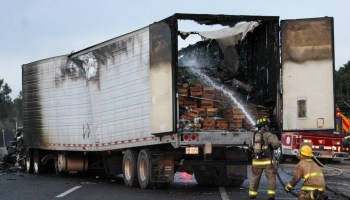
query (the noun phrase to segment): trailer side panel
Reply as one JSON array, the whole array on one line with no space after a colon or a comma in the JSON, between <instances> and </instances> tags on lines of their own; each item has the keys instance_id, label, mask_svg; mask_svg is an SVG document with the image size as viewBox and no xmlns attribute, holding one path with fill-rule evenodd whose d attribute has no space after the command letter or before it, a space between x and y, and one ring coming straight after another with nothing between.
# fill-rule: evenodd
<instances>
[{"instance_id":1,"label":"trailer side panel","mask_svg":"<svg viewBox=\"0 0 350 200\"><path fill-rule=\"evenodd\" d=\"M49 149L66 150L89 150L94 151L124 148L132 146L141 146L162 143L151 134L151 116L150 111L153 107L151 86L149 28L147 27L126 35L105 42L71 55L68 60L42 62L24 66L24 85L31 83L36 89L36 96L33 100L37 105L35 109L31 106L27 107L25 117L26 121L32 121L33 112L39 112L41 117L36 120L39 125L29 134L31 146ZM30 90L24 90L25 96L31 96ZM30 68L32 74L26 73ZM26 97L25 101L31 100ZM156 73L155 78L160 75Z\"/></svg>"}]
</instances>

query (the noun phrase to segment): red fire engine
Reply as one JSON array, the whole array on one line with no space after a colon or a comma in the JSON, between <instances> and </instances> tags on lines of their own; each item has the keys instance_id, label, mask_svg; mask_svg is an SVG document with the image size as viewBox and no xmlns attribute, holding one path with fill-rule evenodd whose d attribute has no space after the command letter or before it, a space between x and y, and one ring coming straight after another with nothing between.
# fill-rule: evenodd
<instances>
[{"instance_id":1,"label":"red fire engine","mask_svg":"<svg viewBox=\"0 0 350 200\"><path fill-rule=\"evenodd\" d=\"M350 122L348 118L343 114L341 113L339 109L337 109L337 115L336 115L338 120L337 127L339 130L339 132L342 132L344 137L343 140L343 149L344 151L349 153L350 147L350 137L349 130Z\"/></svg>"},{"instance_id":2,"label":"red fire engine","mask_svg":"<svg viewBox=\"0 0 350 200\"><path fill-rule=\"evenodd\" d=\"M334 131L303 131L287 132L283 132L281 136L281 147L282 153L280 157L280 161L282 162L288 157L294 156L298 154L300 147L306 144L313 147L312 148L315 156L319 158L332 159L337 159L337 160L349 158L349 153L345 152L349 150L349 147L343 147L343 139L345 135L349 129L349 120L337 108L336 115L336 126Z\"/></svg>"}]
</instances>

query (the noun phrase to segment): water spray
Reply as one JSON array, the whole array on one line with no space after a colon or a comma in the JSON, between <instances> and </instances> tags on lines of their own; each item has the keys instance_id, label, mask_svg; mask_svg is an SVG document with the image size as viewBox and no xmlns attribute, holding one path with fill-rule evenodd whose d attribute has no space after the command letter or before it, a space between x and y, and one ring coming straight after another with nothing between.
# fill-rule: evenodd
<instances>
[{"instance_id":1,"label":"water spray","mask_svg":"<svg viewBox=\"0 0 350 200\"><path fill-rule=\"evenodd\" d=\"M205 81L211 85L216 89L221 91L235 103L238 107L238 108L242 110L242 111L246 116L249 121L252 125L255 125L255 121L248 112L239 101L235 98L233 93L230 91L224 88L224 86L218 84L208 76L200 71L198 68L192 67L188 67L189 71L194 74L198 76L203 78Z\"/></svg>"}]
</instances>

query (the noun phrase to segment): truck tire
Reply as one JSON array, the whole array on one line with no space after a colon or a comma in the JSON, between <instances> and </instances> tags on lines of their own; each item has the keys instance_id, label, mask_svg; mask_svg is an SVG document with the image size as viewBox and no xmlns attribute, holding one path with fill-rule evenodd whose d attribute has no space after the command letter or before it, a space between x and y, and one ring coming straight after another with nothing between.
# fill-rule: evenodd
<instances>
[{"instance_id":1,"label":"truck tire","mask_svg":"<svg viewBox=\"0 0 350 200\"><path fill-rule=\"evenodd\" d=\"M32 154L31 150L27 150L25 160L25 171L28 173L32 173L33 171L33 163Z\"/></svg>"},{"instance_id":2,"label":"truck tire","mask_svg":"<svg viewBox=\"0 0 350 200\"><path fill-rule=\"evenodd\" d=\"M144 189L147 188L151 188L154 186L152 182L151 184L151 162L151 157L150 153L148 149L142 149L139 154L137 164L137 172L138 180L140 187Z\"/></svg>"},{"instance_id":3,"label":"truck tire","mask_svg":"<svg viewBox=\"0 0 350 200\"><path fill-rule=\"evenodd\" d=\"M122 165L123 173L123 177L125 185L131 187L136 187L140 184L138 183L137 170L137 166L138 152L135 150L133 150L129 149L131 150L126 150L124 153Z\"/></svg>"},{"instance_id":4,"label":"truck tire","mask_svg":"<svg viewBox=\"0 0 350 200\"><path fill-rule=\"evenodd\" d=\"M39 150L34 150L33 157L33 168L34 174L39 174L43 173L43 167L44 169L42 162L41 164L41 159L42 157Z\"/></svg>"}]
</instances>

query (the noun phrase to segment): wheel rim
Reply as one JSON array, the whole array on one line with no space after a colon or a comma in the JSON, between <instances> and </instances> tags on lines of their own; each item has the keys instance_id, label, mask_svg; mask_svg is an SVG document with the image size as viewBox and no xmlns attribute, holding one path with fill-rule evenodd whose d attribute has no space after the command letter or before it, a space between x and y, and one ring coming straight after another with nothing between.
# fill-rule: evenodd
<instances>
[{"instance_id":1,"label":"wheel rim","mask_svg":"<svg viewBox=\"0 0 350 200\"><path fill-rule=\"evenodd\" d=\"M35 174L36 173L39 173L39 166L38 159L39 158L35 157L33 165L34 169Z\"/></svg>"},{"instance_id":2,"label":"wheel rim","mask_svg":"<svg viewBox=\"0 0 350 200\"><path fill-rule=\"evenodd\" d=\"M59 172L59 173L65 170L63 167L66 165L62 163L64 162L64 156L63 154L59 154L57 157L57 172Z\"/></svg>"},{"instance_id":3,"label":"wheel rim","mask_svg":"<svg viewBox=\"0 0 350 200\"><path fill-rule=\"evenodd\" d=\"M147 168L147 164L145 159L143 157L140 161L140 163L139 174L142 181L146 180Z\"/></svg>"},{"instance_id":4,"label":"wheel rim","mask_svg":"<svg viewBox=\"0 0 350 200\"><path fill-rule=\"evenodd\" d=\"M126 159L124 167L125 177L127 180L130 180L132 175L131 174L132 169L131 165L131 161L128 157L128 159Z\"/></svg>"},{"instance_id":5,"label":"wheel rim","mask_svg":"<svg viewBox=\"0 0 350 200\"><path fill-rule=\"evenodd\" d=\"M35 173L38 173L39 172L38 163L35 162L34 165L34 169Z\"/></svg>"},{"instance_id":6,"label":"wheel rim","mask_svg":"<svg viewBox=\"0 0 350 200\"><path fill-rule=\"evenodd\" d=\"M29 172L30 172L31 168L31 161L32 163L30 152L27 152L26 157L26 161L25 159L26 163L26 171Z\"/></svg>"},{"instance_id":7,"label":"wheel rim","mask_svg":"<svg viewBox=\"0 0 350 200\"><path fill-rule=\"evenodd\" d=\"M34 169L34 173L38 173L39 171L39 156L37 151L34 152L33 165Z\"/></svg>"},{"instance_id":8,"label":"wheel rim","mask_svg":"<svg viewBox=\"0 0 350 200\"><path fill-rule=\"evenodd\" d=\"M29 173L30 169L30 160L29 156L31 155L27 154L26 159L26 169Z\"/></svg>"}]
</instances>

